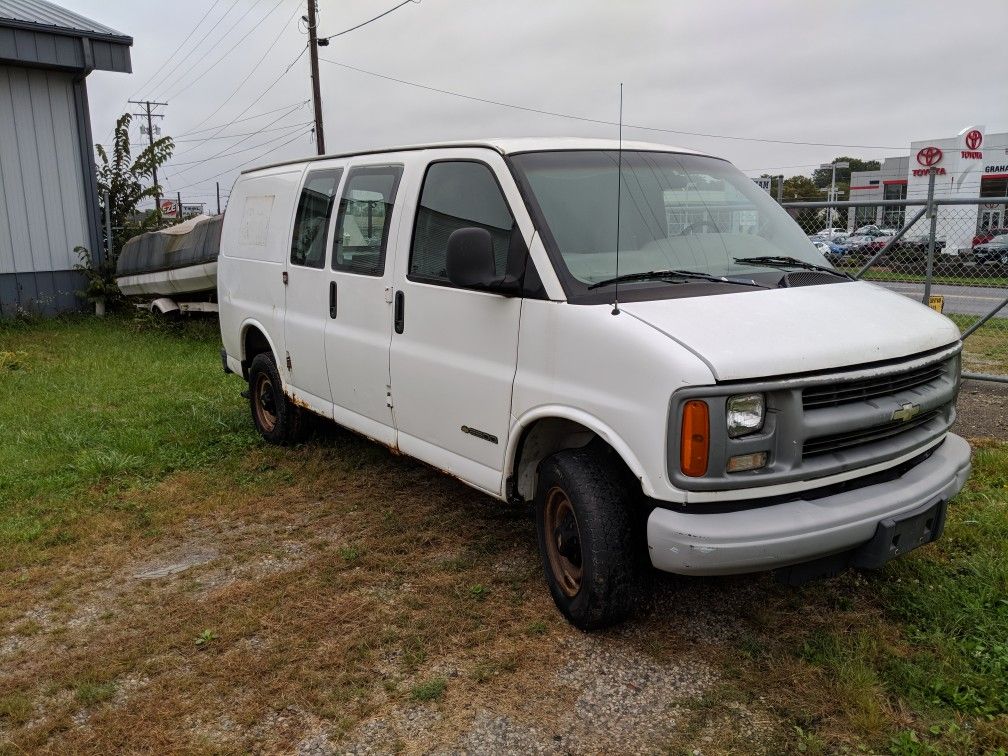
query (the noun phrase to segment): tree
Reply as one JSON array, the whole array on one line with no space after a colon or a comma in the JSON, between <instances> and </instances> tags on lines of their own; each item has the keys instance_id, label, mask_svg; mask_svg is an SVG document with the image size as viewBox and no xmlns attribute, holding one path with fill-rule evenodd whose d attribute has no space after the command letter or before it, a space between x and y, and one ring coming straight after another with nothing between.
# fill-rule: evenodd
<instances>
[{"instance_id":1,"label":"tree","mask_svg":"<svg viewBox=\"0 0 1008 756\"><path fill-rule=\"evenodd\" d=\"M849 187L852 172L878 170L882 167L879 160L863 160L859 158L848 156L838 156L832 162L850 162L850 168L836 168L836 182L838 186L842 184ZM833 172L831 168L818 168L813 173L813 181L818 188L828 188L831 183Z\"/></svg>"},{"instance_id":2,"label":"tree","mask_svg":"<svg viewBox=\"0 0 1008 756\"><path fill-rule=\"evenodd\" d=\"M785 202L798 200L813 201L821 200L825 199L824 195L819 191L819 187L807 176L801 175L795 175L784 180L784 187L783 198Z\"/></svg>"},{"instance_id":3,"label":"tree","mask_svg":"<svg viewBox=\"0 0 1008 756\"><path fill-rule=\"evenodd\" d=\"M113 141L113 152L111 161L103 145L96 145L96 150L101 163L97 171L97 182L104 223L104 213L110 212L112 231L111 257L116 261L124 243L131 238L156 226L162 220L159 208L137 221L137 206L142 200L156 198L164 192L160 186L153 184L153 172L170 159L174 148L173 140L169 137L162 137L144 149L133 160L130 149L129 127L132 117L128 113L122 115L116 123ZM108 195L110 208L103 206ZM145 181L150 181L150 185L144 186Z\"/></svg>"},{"instance_id":4,"label":"tree","mask_svg":"<svg viewBox=\"0 0 1008 756\"><path fill-rule=\"evenodd\" d=\"M124 113L116 122L111 160L103 145L95 145L100 162L97 171L97 182L102 220L102 233L111 224L112 238L100 263L95 261L95 251L80 247L76 249L81 261L75 268L86 276L87 284L80 294L89 300L113 303L121 297L114 280L117 262L123 246L130 238L160 225L161 215L159 207L149 214L138 214L137 207L141 200L158 197L162 192L161 186L153 184L153 172L170 158L175 145L170 137L161 137L133 158L130 149L129 127L132 116ZM143 186L149 180L150 186Z\"/></svg>"}]
</instances>

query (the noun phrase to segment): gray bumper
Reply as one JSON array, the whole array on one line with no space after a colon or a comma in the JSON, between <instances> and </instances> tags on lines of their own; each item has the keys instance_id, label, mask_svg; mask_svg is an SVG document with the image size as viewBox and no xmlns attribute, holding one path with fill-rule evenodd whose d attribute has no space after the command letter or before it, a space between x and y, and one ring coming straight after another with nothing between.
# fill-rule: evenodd
<instances>
[{"instance_id":1,"label":"gray bumper","mask_svg":"<svg viewBox=\"0 0 1008 756\"><path fill-rule=\"evenodd\" d=\"M881 520L912 512L926 504L949 499L963 487L971 469L969 444L951 432L930 457L898 479L809 501L799 500L752 509L717 514L691 514L656 508L648 518L647 535L652 563L656 568L674 573L702 575L731 574L768 570L809 561L857 547L872 538Z\"/></svg>"}]
</instances>

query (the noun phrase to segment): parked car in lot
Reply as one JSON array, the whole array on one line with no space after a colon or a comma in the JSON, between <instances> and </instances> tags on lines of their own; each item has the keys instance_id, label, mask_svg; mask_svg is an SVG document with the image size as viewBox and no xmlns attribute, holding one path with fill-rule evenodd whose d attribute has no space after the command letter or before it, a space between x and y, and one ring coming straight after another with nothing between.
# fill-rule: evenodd
<instances>
[{"instance_id":1,"label":"parked car in lot","mask_svg":"<svg viewBox=\"0 0 1008 756\"><path fill-rule=\"evenodd\" d=\"M1008 234L1008 228L990 228L982 231L973 237L971 246L974 250L978 245L987 243L997 236Z\"/></svg>"},{"instance_id":2,"label":"parked car in lot","mask_svg":"<svg viewBox=\"0 0 1008 756\"><path fill-rule=\"evenodd\" d=\"M977 244L973 250L973 259L978 264L996 264L1004 266L1008 264L1008 233L994 237L985 243Z\"/></svg>"},{"instance_id":3,"label":"parked car in lot","mask_svg":"<svg viewBox=\"0 0 1008 756\"><path fill-rule=\"evenodd\" d=\"M870 224L856 228L851 235L862 236L874 236L881 235L881 231L880 227L874 224Z\"/></svg>"},{"instance_id":4,"label":"parked car in lot","mask_svg":"<svg viewBox=\"0 0 1008 756\"><path fill-rule=\"evenodd\" d=\"M378 150L279 163L243 172L232 189L222 232L218 280L223 366L246 380L252 421L264 440L287 444L299 438L309 414L319 415L441 469L498 501L533 506L544 577L561 613L587 630L618 622L633 611L648 566L692 576L773 570L793 584L851 567L874 568L940 536L949 499L961 489L970 471L970 446L951 432L960 380L960 331L950 320L902 295L850 278L825 264L793 219L751 180L724 160L662 145L578 139L507 139ZM612 187L625 187L619 215ZM377 503L395 517L396 501Z\"/></svg>"},{"instance_id":5,"label":"parked car in lot","mask_svg":"<svg viewBox=\"0 0 1008 756\"><path fill-rule=\"evenodd\" d=\"M830 238L842 235L846 236L848 233L847 229L832 227L825 228L813 234L816 236Z\"/></svg>"}]
</instances>

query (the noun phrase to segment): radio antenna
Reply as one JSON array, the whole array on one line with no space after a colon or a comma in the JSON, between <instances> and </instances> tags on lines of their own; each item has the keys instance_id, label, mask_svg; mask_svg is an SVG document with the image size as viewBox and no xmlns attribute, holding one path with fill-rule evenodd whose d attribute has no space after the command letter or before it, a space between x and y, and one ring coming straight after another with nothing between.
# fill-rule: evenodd
<instances>
[{"instance_id":1,"label":"radio antenna","mask_svg":"<svg viewBox=\"0 0 1008 756\"><path fill-rule=\"evenodd\" d=\"M616 227L616 246L615 250L616 260L616 278L614 294L614 304L611 314L615 316L620 313L618 301L618 293L619 285L618 281L619 273L619 237L620 227L621 205L622 163L622 120L623 110L623 84L621 81L620 85L619 108L618 157L617 184L617 201L616 208L617 212Z\"/></svg>"}]
</instances>

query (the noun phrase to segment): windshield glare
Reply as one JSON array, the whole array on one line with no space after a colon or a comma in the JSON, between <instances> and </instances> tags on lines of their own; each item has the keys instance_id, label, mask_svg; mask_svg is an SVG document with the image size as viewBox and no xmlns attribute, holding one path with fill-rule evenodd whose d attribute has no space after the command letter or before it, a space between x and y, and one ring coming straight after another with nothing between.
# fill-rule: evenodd
<instances>
[{"instance_id":1,"label":"windshield glare","mask_svg":"<svg viewBox=\"0 0 1008 756\"><path fill-rule=\"evenodd\" d=\"M621 159L616 151L561 151L518 154L512 159L532 190L565 267L579 288L622 275L658 270L681 269L742 279L771 267L733 262L735 258L783 255L826 267L829 263L797 225L767 193L729 163L715 158L649 151L623 151ZM618 259L617 268L617 169L621 163Z\"/></svg>"}]
</instances>

